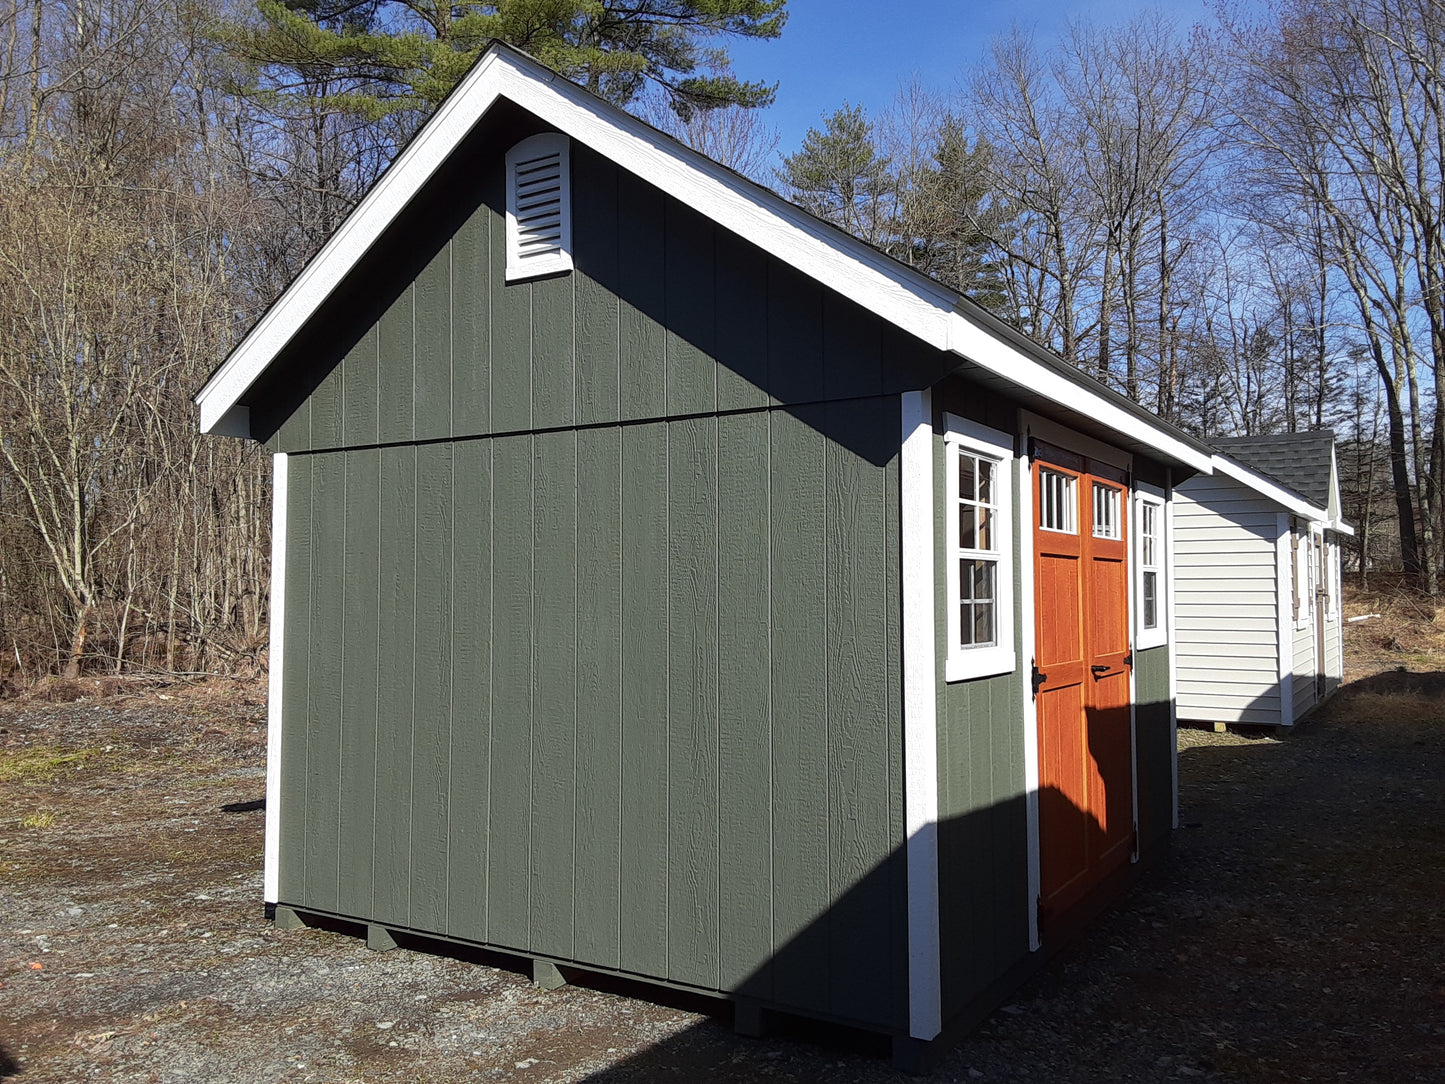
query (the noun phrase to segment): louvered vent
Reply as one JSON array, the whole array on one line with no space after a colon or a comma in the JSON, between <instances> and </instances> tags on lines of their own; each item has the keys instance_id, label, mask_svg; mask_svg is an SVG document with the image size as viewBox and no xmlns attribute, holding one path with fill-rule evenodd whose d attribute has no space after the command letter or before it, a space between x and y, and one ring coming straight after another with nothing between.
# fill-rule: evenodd
<instances>
[{"instance_id":1,"label":"louvered vent","mask_svg":"<svg viewBox=\"0 0 1445 1084\"><path fill-rule=\"evenodd\" d=\"M568 271L573 267L570 246L570 208L568 146L566 137L556 133L545 133L517 143L507 154L508 195L507 218L507 279L511 280Z\"/></svg>"}]
</instances>

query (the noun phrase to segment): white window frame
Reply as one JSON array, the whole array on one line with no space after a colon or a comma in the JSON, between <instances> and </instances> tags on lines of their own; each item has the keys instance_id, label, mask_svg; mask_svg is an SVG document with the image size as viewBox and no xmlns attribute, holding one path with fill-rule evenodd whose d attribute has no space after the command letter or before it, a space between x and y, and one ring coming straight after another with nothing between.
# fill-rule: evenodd
<instances>
[{"instance_id":1,"label":"white window frame","mask_svg":"<svg viewBox=\"0 0 1445 1084\"><path fill-rule=\"evenodd\" d=\"M1014 641L1015 613L1014 556L1014 441L1011 435L951 414L945 414L945 509L945 551L948 646L945 661L945 678L949 683L1015 672L1018 664ZM961 555L958 520L958 457L963 453L994 462L995 515L993 521L994 545L988 552L969 550L970 555L995 562L995 641L987 645L961 645L961 589L959 563Z\"/></svg>"},{"instance_id":2,"label":"white window frame","mask_svg":"<svg viewBox=\"0 0 1445 1084\"><path fill-rule=\"evenodd\" d=\"M1080 478L1074 474L1048 467L1040 467L1041 477L1056 478L1061 482L1060 501L1051 509L1046 491L1041 494L1037 526L1042 531L1073 536L1079 535L1079 520L1078 511L1081 498ZM1063 525L1056 525L1047 521L1051 510L1058 510L1064 513ZM1041 481L1040 486L1044 487L1045 483Z\"/></svg>"},{"instance_id":3,"label":"white window frame","mask_svg":"<svg viewBox=\"0 0 1445 1084\"><path fill-rule=\"evenodd\" d=\"M1163 489L1144 483L1136 483L1134 498L1134 596L1136 601L1135 648L1140 650L1163 646L1169 642L1170 616L1168 610L1169 544L1167 522L1167 499ZM1145 567L1144 560L1144 509L1146 505L1155 509L1155 565ZM1144 622L1144 573L1150 570L1156 573L1155 596L1155 628L1146 628Z\"/></svg>"},{"instance_id":4,"label":"white window frame","mask_svg":"<svg viewBox=\"0 0 1445 1084\"><path fill-rule=\"evenodd\" d=\"M573 270L570 187L570 141L566 135L556 132L544 132L519 141L508 150L505 157L506 181L506 281L513 282L566 272ZM517 164L552 154L558 155L560 188L558 251L546 256L524 258L520 248L520 232L518 224Z\"/></svg>"},{"instance_id":5,"label":"white window frame","mask_svg":"<svg viewBox=\"0 0 1445 1084\"><path fill-rule=\"evenodd\" d=\"M1315 569L1314 565L1315 557L1311 543L1311 529L1307 522L1293 520L1290 527L1293 558L1292 564L1294 600L1294 632L1303 631L1311 627L1314 614Z\"/></svg>"},{"instance_id":6,"label":"white window frame","mask_svg":"<svg viewBox=\"0 0 1445 1084\"><path fill-rule=\"evenodd\" d=\"M1323 556L1324 571L1326 578L1326 621L1333 623L1340 609L1341 574L1338 543L1332 540L1330 534L1321 530L1321 544Z\"/></svg>"}]
</instances>

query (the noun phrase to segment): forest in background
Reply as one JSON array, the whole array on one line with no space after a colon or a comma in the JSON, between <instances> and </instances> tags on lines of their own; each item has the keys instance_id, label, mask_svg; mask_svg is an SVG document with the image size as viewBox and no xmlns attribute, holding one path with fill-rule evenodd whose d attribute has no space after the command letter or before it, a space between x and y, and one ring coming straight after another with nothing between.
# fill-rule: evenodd
<instances>
[{"instance_id":1,"label":"forest in background","mask_svg":"<svg viewBox=\"0 0 1445 1084\"><path fill-rule=\"evenodd\" d=\"M323 242L490 39L499 37L856 235L970 295L1069 361L1200 437L1335 429L1357 576L1397 571L1420 592L1436 594L1445 562L1445 240L1441 183L1445 152L1445 0L1284 0L1269 9L1220 9L1206 26L1177 26L1151 10L1114 26L1075 26L1058 42L1007 34L948 88L903 85L893 106L873 117L849 102L781 154L766 121L772 86L736 79L724 51L730 36L773 37L784 31L784 0L518 0L496 4L401 0L0 0L0 689L51 674L245 672L260 667L267 637L270 460L253 444L198 435L191 395Z\"/></svg>"}]
</instances>

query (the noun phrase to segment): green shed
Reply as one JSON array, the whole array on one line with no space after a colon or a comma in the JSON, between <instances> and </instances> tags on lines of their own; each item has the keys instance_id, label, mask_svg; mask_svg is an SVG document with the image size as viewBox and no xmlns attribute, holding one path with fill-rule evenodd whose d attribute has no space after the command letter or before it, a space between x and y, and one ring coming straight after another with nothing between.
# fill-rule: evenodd
<instances>
[{"instance_id":1,"label":"green shed","mask_svg":"<svg viewBox=\"0 0 1445 1084\"><path fill-rule=\"evenodd\" d=\"M1064 363L970 302L647 126L507 47L493 46L197 396L204 431L263 441L275 459L265 902L277 917L363 922L378 945L399 932L519 954L550 976L558 964L731 998L742 1029L784 1011L890 1034L900 1063L915 1064L989 1009L1169 837L1175 807L1173 673L1166 575L1172 483L1210 468L1210 450Z\"/></svg>"}]
</instances>

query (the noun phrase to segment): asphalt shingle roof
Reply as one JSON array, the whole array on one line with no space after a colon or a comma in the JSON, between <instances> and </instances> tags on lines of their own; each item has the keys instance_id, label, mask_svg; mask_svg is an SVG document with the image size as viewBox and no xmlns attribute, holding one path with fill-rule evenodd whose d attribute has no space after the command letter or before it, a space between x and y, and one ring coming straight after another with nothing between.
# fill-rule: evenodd
<instances>
[{"instance_id":1,"label":"asphalt shingle roof","mask_svg":"<svg viewBox=\"0 0 1445 1084\"><path fill-rule=\"evenodd\" d=\"M1322 508L1328 508L1330 495L1330 473L1335 435L1329 430L1315 430L1309 432L1260 436L1210 438L1210 442L1224 454L1271 477Z\"/></svg>"}]
</instances>

